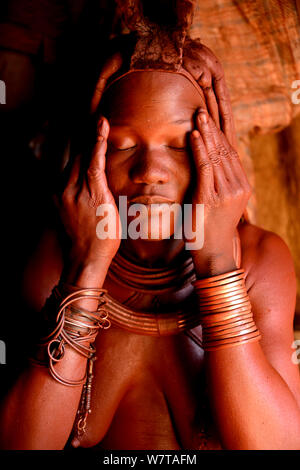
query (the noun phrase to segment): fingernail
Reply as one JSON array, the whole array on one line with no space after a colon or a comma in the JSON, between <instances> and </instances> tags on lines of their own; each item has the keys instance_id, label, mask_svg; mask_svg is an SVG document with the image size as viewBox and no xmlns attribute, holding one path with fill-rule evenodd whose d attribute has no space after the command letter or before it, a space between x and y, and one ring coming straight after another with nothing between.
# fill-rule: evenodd
<instances>
[{"instance_id":1,"label":"fingernail","mask_svg":"<svg viewBox=\"0 0 300 470\"><path fill-rule=\"evenodd\" d=\"M104 140L103 124L103 120L102 119L98 122L97 131L97 141L100 142Z\"/></svg>"},{"instance_id":2,"label":"fingernail","mask_svg":"<svg viewBox=\"0 0 300 470\"><path fill-rule=\"evenodd\" d=\"M98 134L100 134L103 126L103 119L100 119L98 122L97 128Z\"/></svg>"},{"instance_id":3,"label":"fingernail","mask_svg":"<svg viewBox=\"0 0 300 470\"><path fill-rule=\"evenodd\" d=\"M203 110L199 111L198 116L198 117L202 123L207 124L208 122L208 117L206 111Z\"/></svg>"},{"instance_id":4,"label":"fingernail","mask_svg":"<svg viewBox=\"0 0 300 470\"><path fill-rule=\"evenodd\" d=\"M104 118L102 123L101 130L101 134L106 138L108 137L109 131L109 125L107 120L105 119Z\"/></svg>"},{"instance_id":5,"label":"fingernail","mask_svg":"<svg viewBox=\"0 0 300 470\"><path fill-rule=\"evenodd\" d=\"M194 130L191 135L194 140L197 140L199 138L200 134L198 130Z\"/></svg>"}]
</instances>

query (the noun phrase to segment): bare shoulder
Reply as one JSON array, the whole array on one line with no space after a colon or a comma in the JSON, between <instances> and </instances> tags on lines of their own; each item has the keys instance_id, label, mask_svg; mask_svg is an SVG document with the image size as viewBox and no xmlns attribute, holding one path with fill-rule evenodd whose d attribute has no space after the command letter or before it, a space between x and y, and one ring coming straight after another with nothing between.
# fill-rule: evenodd
<instances>
[{"instance_id":1,"label":"bare shoulder","mask_svg":"<svg viewBox=\"0 0 300 470\"><path fill-rule=\"evenodd\" d=\"M273 355L275 349L279 350L284 347L289 350L293 341L293 324L296 302L296 278L293 260L289 248L280 236L250 224L244 224L240 232L242 251L242 264L246 272L246 284L252 307L254 318L263 335L262 344L267 352L271 350Z\"/></svg>"},{"instance_id":2,"label":"bare shoulder","mask_svg":"<svg viewBox=\"0 0 300 470\"><path fill-rule=\"evenodd\" d=\"M294 264L289 248L283 239L278 235L273 232L265 230L255 225L248 223L244 223L239 229L242 251L242 264L245 269L247 278L246 280L248 291L252 289L259 284L263 287L280 287L278 294L284 289L286 295L288 290L292 296L295 296L296 290L296 280ZM272 296L276 297L276 291L272 290Z\"/></svg>"}]
</instances>

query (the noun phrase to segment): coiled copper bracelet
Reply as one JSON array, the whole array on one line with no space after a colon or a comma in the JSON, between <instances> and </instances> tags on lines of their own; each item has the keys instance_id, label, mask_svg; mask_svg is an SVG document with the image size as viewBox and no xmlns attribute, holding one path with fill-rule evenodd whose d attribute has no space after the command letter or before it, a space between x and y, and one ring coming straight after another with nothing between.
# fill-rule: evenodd
<instances>
[{"instance_id":1,"label":"coiled copper bracelet","mask_svg":"<svg viewBox=\"0 0 300 470\"><path fill-rule=\"evenodd\" d=\"M207 351L212 351L231 347L250 342L257 341L261 339L260 333L255 324L251 309L251 305L246 288L244 275L246 274L242 268L237 270L212 277L198 280L193 283L194 288L197 295L198 307L201 317L201 321L203 338L203 348Z\"/></svg>"}]
</instances>

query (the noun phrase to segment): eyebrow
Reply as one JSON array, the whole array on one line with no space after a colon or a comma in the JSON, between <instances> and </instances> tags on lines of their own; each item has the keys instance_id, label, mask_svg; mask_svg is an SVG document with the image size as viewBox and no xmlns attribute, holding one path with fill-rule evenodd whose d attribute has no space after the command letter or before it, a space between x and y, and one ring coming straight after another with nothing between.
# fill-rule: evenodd
<instances>
[{"instance_id":1,"label":"eyebrow","mask_svg":"<svg viewBox=\"0 0 300 470\"><path fill-rule=\"evenodd\" d=\"M182 125L180 124L190 123L191 121L191 119L177 119L179 120L172 121L171 124L177 124Z\"/></svg>"},{"instance_id":2,"label":"eyebrow","mask_svg":"<svg viewBox=\"0 0 300 470\"><path fill-rule=\"evenodd\" d=\"M179 119L172 121L169 122L169 124L173 124L182 125L182 124L191 123L191 119L190 118L188 119ZM114 124L113 120L111 123L111 127L127 127L127 125L124 125L124 123L115 122Z\"/></svg>"}]
</instances>

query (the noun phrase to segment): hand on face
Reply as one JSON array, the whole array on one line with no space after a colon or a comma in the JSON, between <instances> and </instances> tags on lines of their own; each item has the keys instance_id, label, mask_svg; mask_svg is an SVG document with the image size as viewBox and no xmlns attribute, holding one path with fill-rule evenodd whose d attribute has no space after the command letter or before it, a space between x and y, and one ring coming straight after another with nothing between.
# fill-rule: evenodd
<instances>
[{"instance_id":1,"label":"hand on face","mask_svg":"<svg viewBox=\"0 0 300 470\"><path fill-rule=\"evenodd\" d=\"M195 204L204 204L204 241L203 248L192 253L193 257L211 259L222 256L222 252L231 251L224 256L232 256L232 240L235 230L244 211L251 193L251 189L236 150L237 146L234 122L229 93L226 85L223 68L211 50L204 45L200 45L197 49L195 57L187 57L184 61L184 66L193 76L201 87L205 97L206 107L199 107L196 119L196 129L191 133L190 141L196 172L196 188L194 192L192 215L195 227Z\"/></svg>"},{"instance_id":2,"label":"hand on face","mask_svg":"<svg viewBox=\"0 0 300 470\"><path fill-rule=\"evenodd\" d=\"M238 154L230 144L224 133L217 127L212 118L204 108L199 108L196 118L196 129L191 133L190 140L197 176L196 189L193 196L193 204L204 204L204 245L200 255L214 257L222 251L222 247L232 247L232 241L235 230L244 211L251 193L251 188L241 164Z\"/></svg>"},{"instance_id":3,"label":"hand on face","mask_svg":"<svg viewBox=\"0 0 300 470\"><path fill-rule=\"evenodd\" d=\"M108 186L105 171L105 158L107 146L107 139L109 132L109 125L107 120L103 118L98 125L98 137L92 153L89 165L85 172L83 168L81 156L77 156L71 167L68 180L60 196L55 196L55 202L58 207L63 224L68 235L71 241L71 249L70 258L78 263L99 263L99 267L104 264L107 268L118 249L120 244L120 236L100 240L97 230L97 225L99 222L99 214L97 214L97 207L101 205L108 204L109 212L106 218L113 218L112 225L116 227L116 234L120 233L121 224L117 208L111 192Z\"/></svg>"},{"instance_id":4,"label":"hand on face","mask_svg":"<svg viewBox=\"0 0 300 470\"><path fill-rule=\"evenodd\" d=\"M235 148L237 147L235 128L229 93L225 80L224 71L222 66L217 58L211 50L203 44L199 44L194 57L184 57L183 62L184 67L195 79L203 91L205 98L207 109L217 127L222 129L230 144Z\"/></svg>"}]
</instances>

